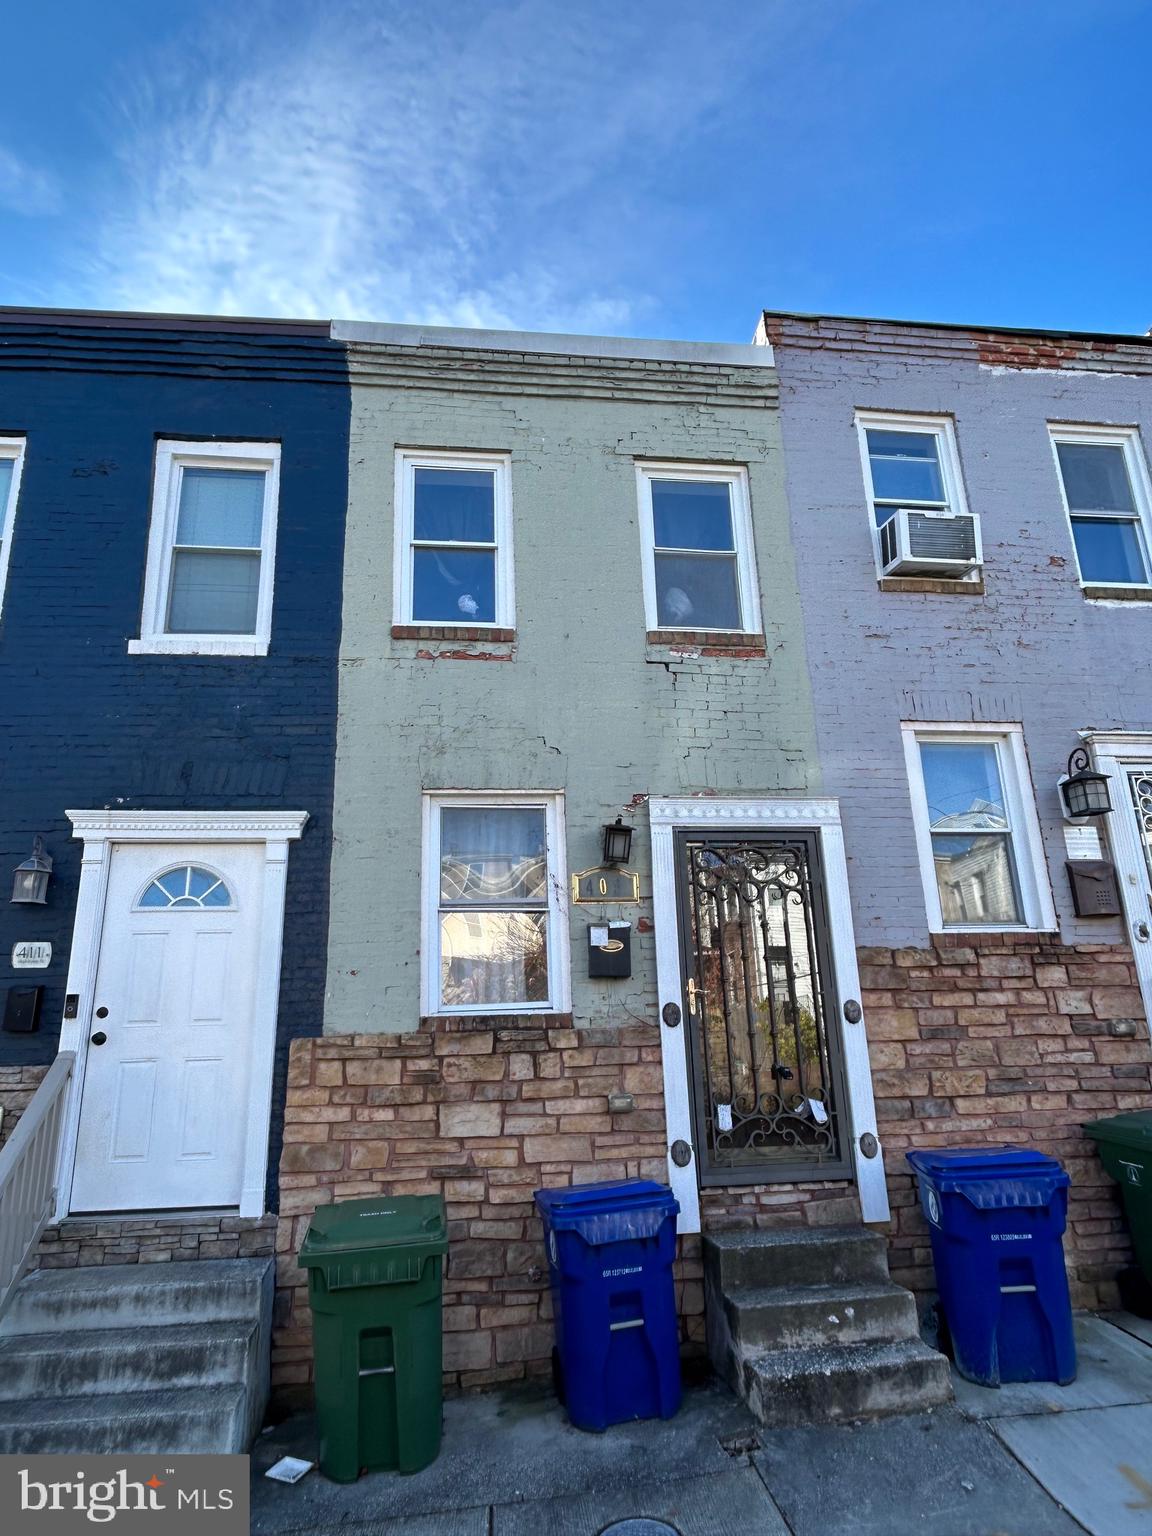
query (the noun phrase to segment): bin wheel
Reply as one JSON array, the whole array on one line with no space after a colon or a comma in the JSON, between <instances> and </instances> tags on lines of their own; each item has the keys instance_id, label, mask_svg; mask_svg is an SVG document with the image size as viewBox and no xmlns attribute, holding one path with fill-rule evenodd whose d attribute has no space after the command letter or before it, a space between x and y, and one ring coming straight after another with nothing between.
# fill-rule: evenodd
<instances>
[{"instance_id":1,"label":"bin wheel","mask_svg":"<svg viewBox=\"0 0 1152 1536\"><path fill-rule=\"evenodd\" d=\"M942 1306L938 1302L937 1307L937 1325L938 1329L937 1346L938 1351L954 1361L955 1355L953 1342L948 1322Z\"/></svg>"},{"instance_id":2,"label":"bin wheel","mask_svg":"<svg viewBox=\"0 0 1152 1536\"><path fill-rule=\"evenodd\" d=\"M551 1361L552 1380L555 1394L561 1404L565 1404L565 1396L563 1370L558 1348L554 1346L552 1350Z\"/></svg>"}]
</instances>

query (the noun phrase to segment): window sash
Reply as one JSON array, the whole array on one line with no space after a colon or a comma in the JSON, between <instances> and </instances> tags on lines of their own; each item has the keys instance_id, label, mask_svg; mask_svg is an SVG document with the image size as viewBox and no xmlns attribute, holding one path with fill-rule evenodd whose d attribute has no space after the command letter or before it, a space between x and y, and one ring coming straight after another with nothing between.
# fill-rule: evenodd
<instances>
[{"instance_id":1,"label":"window sash","mask_svg":"<svg viewBox=\"0 0 1152 1536\"><path fill-rule=\"evenodd\" d=\"M397 449L394 496L395 542L394 551L393 622L400 625L428 625L488 629L515 628L510 455L443 452L420 452ZM416 474L419 469L488 473L493 477L493 537L490 541L416 537ZM416 613L416 555L419 550L492 555L493 567L494 613L490 620L463 613L449 617L425 617Z\"/></svg>"},{"instance_id":2,"label":"window sash","mask_svg":"<svg viewBox=\"0 0 1152 1536\"><path fill-rule=\"evenodd\" d=\"M890 496L881 496L875 493L875 475L872 469L877 460L901 462L901 456L872 449L868 439L869 430L887 430L871 420L865 426L870 486L874 509L878 515L882 509L887 509L885 517L876 516L877 527L883 526L897 510L903 507L920 509L949 511L950 505L948 490L948 475L942 447L942 432L934 429L910 429L905 435L924 437L933 443L933 458L915 462L934 463L945 494L942 498L905 497L897 499Z\"/></svg>"},{"instance_id":3,"label":"window sash","mask_svg":"<svg viewBox=\"0 0 1152 1536\"><path fill-rule=\"evenodd\" d=\"M252 655L266 654L270 637L279 493L280 447L274 442L221 443L168 440L157 444L140 640L129 641L130 652L168 651L176 654L198 651ZM178 538L184 477L186 469L250 472L261 476L260 545L195 544ZM256 557L255 605L251 626L243 629L172 629L171 622L179 557L198 557L203 561Z\"/></svg>"},{"instance_id":4,"label":"window sash","mask_svg":"<svg viewBox=\"0 0 1152 1536\"><path fill-rule=\"evenodd\" d=\"M424 795L424 808L422 1013L434 1015L567 1012L570 1008L569 945L563 811L563 799L558 793L511 792L482 795L446 792ZM441 831L443 810L459 808L473 811L518 809L542 811L545 818L546 888L543 897L472 901L441 896ZM442 972L442 920L446 917L502 915L540 920L543 931L547 996L534 1000L452 1003L444 1002Z\"/></svg>"},{"instance_id":5,"label":"window sash","mask_svg":"<svg viewBox=\"0 0 1152 1536\"><path fill-rule=\"evenodd\" d=\"M977 729L945 723L905 722L901 726L912 813L912 820L930 931L1053 931L1057 925L1043 844L1025 751L1023 734L1018 725L981 724ZM991 745L995 748L1006 826L986 830L934 830L931 825L921 746L934 745ZM933 849L934 838L960 837L1006 840L1018 912L1018 920L946 922Z\"/></svg>"},{"instance_id":6,"label":"window sash","mask_svg":"<svg viewBox=\"0 0 1152 1536\"><path fill-rule=\"evenodd\" d=\"M1063 426L1049 423L1049 433L1060 496L1065 510L1081 587L1147 588L1152 585L1152 488L1138 430L1100 426ZM1078 446L1110 446L1120 450L1133 504L1132 509L1122 508L1113 510L1074 507L1070 501L1059 451L1061 445ZM1111 580L1086 574L1076 536L1077 525L1101 522L1134 525L1136 549L1143 571L1143 580Z\"/></svg>"},{"instance_id":7,"label":"window sash","mask_svg":"<svg viewBox=\"0 0 1152 1536\"><path fill-rule=\"evenodd\" d=\"M25 440L21 438L0 438L0 463L10 467L3 495L0 499L0 613L3 609L6 586L6 575L11 553L17 506L25 452Z\"/></svg>"},{"instance_id":8,"label":"window sash","mask_svg":"<svg viewBox=\"0 0 1152 1536\"><path fill-rule=\"evenodd\" d=\"M968 511L952 417L920 416L874 410L859 410L855 417L866 499L870 510L871 535L877 572L883 571L879 531L900 508L963 514ZM877 495L868 436L869 431L889 431L932 438L935 446L935 460L944 495L941 500L910 497L898 499Z\"/></svg>"},{"instance_id":9,"label":"window sash","mask_svg":"<svg viewBox=\"0 0 1152 1536\"><path fill-rule=\"evenodd\" d=\"M642 573L647 628L651 631L689 629L707 633L761 634L762 626L747 474L743 467L718 466L705 468L681 463L637 461L636 468L643 560ZM657 582L657 558L669 556L682 559L727 561L734 567L738 627L701 623L691 616L681 624L661 621ZM656 543L652 483L665 480L728 485L733 547L723 549L668 545Z\"/></svg>"}]
</instances>

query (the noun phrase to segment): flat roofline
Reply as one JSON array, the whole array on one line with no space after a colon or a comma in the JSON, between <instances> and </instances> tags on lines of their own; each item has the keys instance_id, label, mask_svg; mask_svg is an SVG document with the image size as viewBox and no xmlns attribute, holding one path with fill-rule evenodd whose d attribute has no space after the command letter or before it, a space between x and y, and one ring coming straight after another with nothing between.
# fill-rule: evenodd
<instances>
[{"instance_id":1,"label":"flat roofline","mask_svg":"<svg viewBox=\"0 0 1152 1536\"><path fill-rule=\"evenodd\" d=\"M329 340L331 323L326 320L309 320L128 311L88 310L0 305L0 323L33 324L48 322L56 324L99 329L135 329L213 331L234 333L312 336Z\"/></svg>"},{"instance_id":2,"label":"flat roofline","mask_svg":"<svg viewBox=\"0 0 1152 1536\"><path fill-rule=\"evenodd\" d=\"M391 324L334 319L331 329L333 339L347 342L417 348L448 348L596 358L712 364L756 368L773 367L772 347L762 344L753 344L662 340L556 333Z\"/></svg>"},{"instance_id":3,"label":"flat roofline","mask_svg":"<svg viewBox=\"0 0 1152 1536\"><path fill-rule=\"evenodd\" d=\"M863 315L823 314L764 309L756 333L762 334L765 320L775 319L811 322L832 321L900 328L915 328L929 330L947 330L971 334L1033 337L1057 340L1101 341L1133 345L1152 345L1152 335L1145 333L1123 333L972 324L956 322L903 319Z\"/></svg>"}]
</instances>

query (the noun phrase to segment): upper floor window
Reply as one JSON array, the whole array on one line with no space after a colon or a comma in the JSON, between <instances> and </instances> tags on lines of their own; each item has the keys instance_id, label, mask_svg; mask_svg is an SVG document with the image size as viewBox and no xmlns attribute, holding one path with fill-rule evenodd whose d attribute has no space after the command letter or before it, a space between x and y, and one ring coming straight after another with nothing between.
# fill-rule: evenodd
<instances>
[{"instance_id":1,"label":"upper floor window","mask_svg":"<svg viewBox=\"0 0 1152 1536\"><path fill-rule=\"evenodd\" d=\"M452 625L515 628L509 455L399 451L396 474L395 623L402 625Z\"/></svg>"},{"instance_id":2,"label":"upper floor window","mask_svg":"<svg viewBox=\"0 0 1152 1536\"><path fill-rule=\"evenodd\" d=\"M490 794L433 794L425 799L423 985L425 1014L567 1011L569 992L562 798L558 793L494 792Z\"/></svg>"},{"instance_id":3,"label":"upper floor window","mask_svg":"<svg viewBox=\"0 0 1152 1536\"><path fill-rule=\"evenodd\" d=\"M0 438L0 613L3 607L5 584L15 520L15 516L24 456L25 442L20 438Z\"/></svg>"},{"instance_id":4,"label":"upper floor window","mask_svg":"<svg viewBox=\"0 0 1152 1536\"><path fill-rule=\"evenodd\" d=\"M1055 929L1055 920L1020 727L925 726L906 724L903 728L915 831L931 931L962 929Z\"/></svg>"},{"instance_id":5,"label":"upper floor window","mask_svg":"<svg viewBox=\"0 0 1152 1536\"><path fill-rule=\"evenodd\" d=\"M746 470L739 467L701 467L672 463L644 463L637 466L644 563L644 594L648 631L677 630L760 633L761 623Z\"/></svg>"},{"instance_id":6,"label":"upper floor window","mask_svg":"<svg viewBox=\"0 0 1152 1536\"><path fill-rule=\"evenodd\" d=\"M879 563L881 559L880 531L901 509L936 517L967 513L953 421L946 417L858 411L856 416L866 488L872 511L872 535Z\"/></svg>"},{"instance_id":7,"label":"upper floor window","mask_svg":"<svg viewBox=\"0 0 1152 1536\"><path fill-rule=\"evenodd\" d=\"M1064 502L1070 522L1081 582L1085 586L1147 587L1152 583L1152 566L1149 559L1149 515L1152 505L1147 468L1135 429L1061 426L1051 428Z\"/></svg>"},{"instance_id":8,"label":"upper floor window","mask_svg":"<svg viewBox=\"0 0 1152 1536\"><path fill-rule=\"evenodd\" d=\"M129 642L130 651L196 654L266 655L271 625L280 450L277 444L162 441L157 443L153 501L140 638Z\"/></svg>"}]
</instances>

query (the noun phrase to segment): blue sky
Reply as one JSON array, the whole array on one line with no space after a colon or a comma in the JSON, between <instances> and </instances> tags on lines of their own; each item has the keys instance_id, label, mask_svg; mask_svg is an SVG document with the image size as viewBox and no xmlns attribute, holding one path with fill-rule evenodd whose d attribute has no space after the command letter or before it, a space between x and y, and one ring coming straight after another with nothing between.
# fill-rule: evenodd
<instances>
[{"instance_id":1,"label":"blue sky","mask_svg":"<svg viewBox=\"0 0 1152 1536\"><path fill-rule=\"evenodd\" d=\"M0 303L355 318L748 340L760 307L1141 332L1152 326L1152 90L1152 0L463 0L183 0L176 6L145 0L41 0L5 14L6 65L0 97Z\"/></svg>"}]
</instances>

